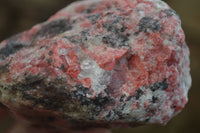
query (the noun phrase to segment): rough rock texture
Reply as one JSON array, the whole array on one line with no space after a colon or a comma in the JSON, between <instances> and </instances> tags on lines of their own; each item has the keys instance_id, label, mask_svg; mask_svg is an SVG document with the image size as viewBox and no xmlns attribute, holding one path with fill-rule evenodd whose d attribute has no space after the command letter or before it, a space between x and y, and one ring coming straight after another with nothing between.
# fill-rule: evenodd
<instances>
[{"instance_id":1,"label":"rough rock texture","mask_svg":"<svg viewBox=\"0 0 200 133\"><path fill-rule=\"evenodd\" d=\"M179 17L170 7L160 0L88 0L74 3L52 16L48 21L38 25L27 31L12 37L4 41L0 45L0 101L9 108L15 115L35 125L51 127L72 128L92 126L100 126L107 127L119 124L133 126L140 124L165 124L175 115L181 111L188 100L187 94L191 84L189 61L189 51L186 45L184 35Z\"/></svg>"}]
</instances>

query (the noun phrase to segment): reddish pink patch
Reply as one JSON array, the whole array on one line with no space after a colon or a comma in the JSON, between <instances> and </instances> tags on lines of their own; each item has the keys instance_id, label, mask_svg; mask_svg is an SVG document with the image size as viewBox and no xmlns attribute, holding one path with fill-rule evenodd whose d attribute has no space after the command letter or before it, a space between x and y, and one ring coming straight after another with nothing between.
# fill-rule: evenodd
<instances>
[{"instance_id":1,"label":"reddish pink patch","mask_svg":"<svg viewBox=\"0 0 200 133\"><path fill-rule=\"evenodd\" d=\"M83 86L87 88L91 88L91 79L90 78L87 78L79 80L83 85Z\"/></svg>"},{"instance_id":2,"label":"reddish pink patch","mask_svg":"<svg viewBox=\"0 0 200 133\"><path fill-rule=\"evenodd\" d=\"M80 65L78 63L78 56L77 58L76 54L74 50L70 50L72 51L69 53L70 62L69 67L68 66L67 72L72 78L77 79L78 76L81 71Z\"/></svg>"},{"instance_id":3,"label":"reddish pink patch","mask_svg":"<svg viewBox=\"0 0 200 133\"><path fill-rule=\"evenodd\" d=\"M139 56L134 56L129 62L130 75L129 73L128 78L131 82L132 82L135 89L140 88L138 87L143 86L147 84L148 80L148 73L144 65L142 60L141 60Z\"/></svg>"},{"instance_id":4,"label":"reddish pink patch","mask_svg":"<svg viewBox=\"0 0 200 133\"><path fill-rule=\"evenodd\" d=\"M95 46L94 45L93 50L92 52L88 51L86 52L89 52L89 56L97 62L101 68L106 70L108 71L112 71L116 63L116 61L120 59L127 51L127 49L119 49L109 48L103 45L99 46Z\"/></svg>"},{"instance_id":5,"label":"reddish pink patch","mask_svg":"<svg viewBox=\"0 0 200 133\"><path fill-rule=\"evenodd\" d=\"M134 110L138 108L137 105L137 101L134 101L132 105L132 109Z\"/></svg>"},{"instance_id":6,"label":"reddish pink patch","mask_svg":"<svg viewBox=\"0 0 200 133\"><path fill-rule=\"evenodd\" d=\"M86 20L82 23L81 23L80 27L87 28L91 27L92 25L89 20Z\"/></svg>"}]
</instances>

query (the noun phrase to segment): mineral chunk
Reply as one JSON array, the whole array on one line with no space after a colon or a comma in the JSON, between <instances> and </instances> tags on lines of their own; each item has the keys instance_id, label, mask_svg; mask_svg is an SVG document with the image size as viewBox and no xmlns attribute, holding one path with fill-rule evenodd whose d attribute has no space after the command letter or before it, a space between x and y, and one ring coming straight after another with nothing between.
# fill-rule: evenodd
<instances>
[{"instance_id":1,"label":"mineral chunk","mask_svg":"<svg viewBox=\"0 0 200 133\"><path fill-rule=\"evenodd\" d=\"M108 127L118 125L123 125L134 126L140 124L166 124L170 119L181 111L188 100L187 96L191 83L189 63L189 51L185 41L184 33L181 27L181 22L179 16L166 4L162 1L158 0L88 0L74 3L63 9L51 17L45 22L35 26L29 30L8 39L0 43L0 99L1 103L8 107L16 116L29 122L34 125L43 125L52 127L67 128L82 128L96 126Z\"/></svg>"}]
</instances>

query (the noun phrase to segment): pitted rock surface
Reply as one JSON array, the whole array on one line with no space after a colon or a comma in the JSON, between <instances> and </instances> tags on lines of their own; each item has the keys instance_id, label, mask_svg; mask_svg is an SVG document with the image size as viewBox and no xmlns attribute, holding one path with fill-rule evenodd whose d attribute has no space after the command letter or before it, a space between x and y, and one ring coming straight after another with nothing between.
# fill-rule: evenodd
<instances>
[{"instance_id":1,"label":"pitted rock surface","mask_svg":"<svg viewBox=\"0 0 200 133\"><path fill-rule=\"evenodd\" d=\"M45 22L37 25L29 30L8 39L0 43L0 102L6 106L18 117L28 121L32 124L38 124L62 128L93 127L108 127L116 125L124 125L133 126L141 124L166 124L170 119L181 111L188 100L187 95L191 84L189 54L189 50L185 42L185 36L181 26L181 22L179 16L166 4L162 1L158 0L87 0L73 3L60 11L51 17Z\"/></svg>"}]
</instances>

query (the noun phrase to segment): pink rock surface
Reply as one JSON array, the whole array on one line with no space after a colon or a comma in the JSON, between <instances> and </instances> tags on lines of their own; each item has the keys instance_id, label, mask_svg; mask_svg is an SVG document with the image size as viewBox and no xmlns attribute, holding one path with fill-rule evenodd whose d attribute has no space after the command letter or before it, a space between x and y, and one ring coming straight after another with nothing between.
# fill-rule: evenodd
<instances>
[{"instance_id":1,"label":"pink rock surface","mask_svg":"<svg viewBox=\"0 0 200 133\"><path fill-rule=\"evenodd\" d=\"M181 22L179 16L166 4L159 0L88 0L86 1L76 2L63 9L54 15L47 21L41 24L35 26L29 30L8 39L0 43L0 101L9 108L17 116L28 121L33 124L38 124L64 128L100 126L107 127L114 125L122 124L133 126L139 124L165 124L174 116L181 111L188 100L187 96L191 83L189 60L189 51L185 41L184 33L181 27Z\"/></svg>"}]
</instances>

